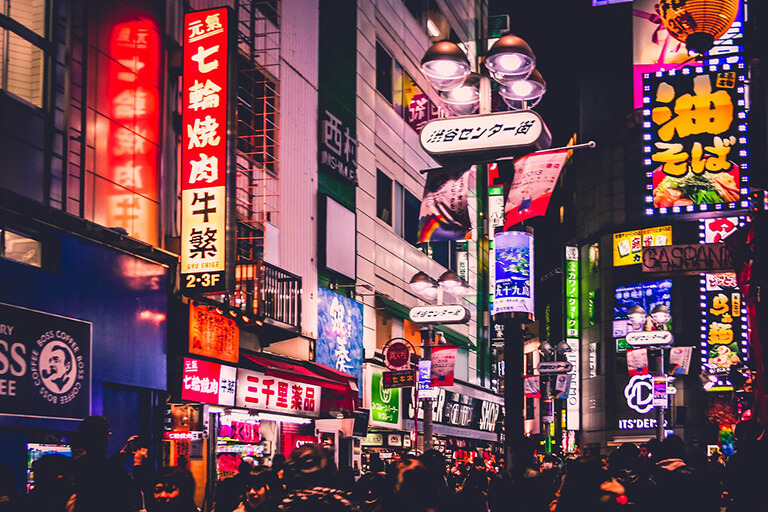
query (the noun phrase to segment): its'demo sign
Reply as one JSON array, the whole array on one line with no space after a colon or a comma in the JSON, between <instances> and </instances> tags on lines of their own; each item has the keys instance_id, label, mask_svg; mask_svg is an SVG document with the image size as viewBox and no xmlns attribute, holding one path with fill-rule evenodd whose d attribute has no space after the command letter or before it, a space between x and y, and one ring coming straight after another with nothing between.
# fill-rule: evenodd
<instances>
[{"instance_id":1,"label":"its'demo sign","mask_svg":"<svg viewBox=\"0 0 768 512\"><path fill-rule=\"evenodd\" d=\"M90 412L90 371L91 327L89 323L4 304L0 304L0 414L7 414L70 418L86 417Z\"/></svg>"}]
</instances>

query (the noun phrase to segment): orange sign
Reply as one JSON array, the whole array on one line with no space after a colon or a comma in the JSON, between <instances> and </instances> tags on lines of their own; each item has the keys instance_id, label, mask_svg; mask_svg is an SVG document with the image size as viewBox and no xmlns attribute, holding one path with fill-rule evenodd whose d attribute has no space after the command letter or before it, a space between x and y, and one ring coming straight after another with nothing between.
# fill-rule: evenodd
<instances>
[{"instance_id":1,"label":"orange sign","mask_svg":"<svg viewBox=\"0 0 768 512\"><path fill-rule=\"evenodd\" d=\"M197 306L190 301L189 320L189 353L217 359L234 363L238 363L239 333L237 325L234 320L218 314L207 306Z\"/></svg>"}]
</instances>

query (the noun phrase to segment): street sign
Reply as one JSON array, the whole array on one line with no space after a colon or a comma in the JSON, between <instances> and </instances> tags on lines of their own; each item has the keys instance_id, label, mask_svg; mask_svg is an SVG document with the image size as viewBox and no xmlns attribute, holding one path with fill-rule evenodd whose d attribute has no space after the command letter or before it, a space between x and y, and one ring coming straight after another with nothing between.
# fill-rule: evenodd
<instances>
[{"instance_id":1,"label":"street sign","mask_svg":"<svg viewBox=\"0 0 768 512\"><path fill-rule=\"evenodd\" d=\"M671 331L639 331L635 332L626 333L626 342L633 347L660 347L669 346L673 341L673 335Z\"/></svg>"},{"instance_id":2,"label":"street sign","mask_svg":"<svg viewBox=\"0 0 768 512\"><path fill-rule=\"evenodd\" d=\"M412 387L416 385L415 371L411 370L406 370L402 371L384 371L382 374L382 383L384 388L395 388Z\"/></svg>"},{"instance_id":3,"label":"street sign","mask_svg":"<svg viewBox=\"0 0 768 512\"><path fill-rule=\"evenodd\" d=\"M412 322L419 323L444 324L453 324L466 323L470 318L470 313L467 309L460 305L437 305L435 306L419 306L411 309L409 315Z\"/></svg>"},{"instance_id":4,"label":"street sign","mask_svg":"<svg viewBox=\"0 0 768 512\"><path fill-rule=\"evenodd\" d=\"M398 371L408 370L410 366L411 345L403 340L397 339L392 339L387 342L383 349L383 354L385 365L389 370Z\"/></svg>"},{"instance_id":5,"label":"street sign","mask_svg":"<svg viewBox=\"0 0 768 512\"><path fill-rule=\"evenodd\" d=\"M545 361L541 361L537 366L537 370L542 374L562 374L570 372L573 368L571 362L561 361L553 361L549 362Z\"/></svg>"},{"instance_id":6,"label":"street sign","mask_svg":"<svg viewBox=\"0 0 768 512\"><path fill-rule=\"evenodd\" d=\"M423 148L427 153L439 162L447 162L451 163L489 161L499 158L525 154L535 150L548 149L551 145L551 133L542 119L536 112L529 110L520 110L500 113L466 116L438 119L431 121L424 126L420 135L420 141Z\"/></svg>"}]
</instances>

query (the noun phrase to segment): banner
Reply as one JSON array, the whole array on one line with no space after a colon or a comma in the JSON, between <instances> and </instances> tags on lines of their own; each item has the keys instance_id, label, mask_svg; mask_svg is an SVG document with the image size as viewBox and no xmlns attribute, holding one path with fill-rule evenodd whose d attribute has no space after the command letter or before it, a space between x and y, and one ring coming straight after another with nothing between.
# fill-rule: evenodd
<instances>
[{"instance_id":1,"label":"banner","mask_svg":"<svg viewBox=\"0 0 768 512\"><path fill-rule=\"evenodd\" d=\"M539 375L529 375L524 377L524 393L526 398L541 398Z\"/></svg>"},{"instance_id":2,"label":"banner","mask_svg":"<svg viewBox=\"0 0 768 512\"><path fill-rule=\"evenodd\" d=\"M535 153L524 156L514 162L515 171L514 178L509 191L505 205L505 219L504 226L505 230L529 218L545 215L549 202L562 168L569 155L569 151L563 150L545 153Z\"/></svg>"},{"instance_id":3,"label":"banner","mask_svg":"<svg viewBox=\"0 0 768 512\"><path fill-rule=\"evenodd\" d=\"M418 363L418 395L419 399L428 399L432 400L438 398L438 389L431 386L431 372L432 364L430 360L420 360Z\"/></svg>"},{"instance_id":4,"label":"banner","mask_svg":"<svg viewBox=\"0 0 768 512\"><path fill-rule=\"evenodd\" d=\"M0 414L78 419L88 416L91 411L91 323L4 304L0 304Z\"/></svg>"},{"instance_id":5,"label":"banner","mask_svg":"<svg viewBox=\"0 0 768 512\"><path fill-rule=\"evenodd\" d=\"M431 364L431 386L446 386L448 387L453 386L455 365L457 355L459 347L447 345L449 346L436 346L432 347Z\"/></svg>"},{"instance_id":6,"label":"banner","mask_svg":"<svg viewBox=\"0 0 768 512\"><path fill-rule=\"evenodd\" d=\"M356 377L362 390L363 336L363 304L319 286L318 291L318 336L316 344L316 362L330 367L342 372Z\"/></svg>"},{"instance_id":7,"label":"banner","mask_svg":"<svg viewBox=\"0 0 768 512\"><path fill-rule=\"evenodd\" d=\"M568 398L570 388L571 380L571 374L561 374L557 376L555 384L555 398L559 399L563 399Z\"/></svg>"},{"instance_id":8,"label":"banner","mask_svg":"<svg viewBox=\"0 0 768 512\"><path fill-rule=\"evenodd\" d=\"M670 351L670 375L688 375L693 348L694 347L688 346L686 347L673 347Z\"/></svg>"},{"instance_id":9,"label":"banner","mask_svg":"<svg viewBox=\"0 0 768 512\"><path fill-rule=\"evenodd\" d=\"M630 376L641 375L647 375L649 371L648 356L647 349L644 348L640 349L631 349L626 352L628 372Z\"/></svg>"},{"instance_id":10,"label":"banner","mask_svg":"<svg viewBox=\"0 0 768 512\"><path fill-rule=\"evenodd\" d=\"M475 186L475 167L462 168L440 168L429 170L419 214L419 222L417 236L420 243L471 239L472 227L468 208L469 190Z\"/></svg>"}]
</instances>

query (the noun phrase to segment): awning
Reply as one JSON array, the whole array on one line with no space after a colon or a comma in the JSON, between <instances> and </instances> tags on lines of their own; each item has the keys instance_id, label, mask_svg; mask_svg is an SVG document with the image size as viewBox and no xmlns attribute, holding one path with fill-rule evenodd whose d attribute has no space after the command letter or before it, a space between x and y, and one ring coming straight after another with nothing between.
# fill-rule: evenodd
<instances>
[{"instance_id":1,"label":"awning","mask_svg":"<svg viewBox=\"0 0 768 512\"><path fill-rule=\"evenodd\" d=\"M435 325L434 329L441 332L447 340L451 343L470 350L476 350L476 347L467 336L460 334L448 327L440 325ZM402 319L410 320L409 313L411 309L391 299L378 295L377 298L381 300L386 310L393 315Z\"/></svg>"},{"instance_id":2,"label":"awning","mask_svg":"<svg viewBox=\"0 0 768 512\"><path fill-rule=\"evenodd\" d=\"M321 412L329 412L333 407L351 412L356 409L356 399L358 395L357 378L320 364L309 361L304 361L273 355L268 355L241 350L240 366L244 368L259 371L271 376L322 387Z\"/></svg>"}]
</instances>

